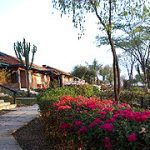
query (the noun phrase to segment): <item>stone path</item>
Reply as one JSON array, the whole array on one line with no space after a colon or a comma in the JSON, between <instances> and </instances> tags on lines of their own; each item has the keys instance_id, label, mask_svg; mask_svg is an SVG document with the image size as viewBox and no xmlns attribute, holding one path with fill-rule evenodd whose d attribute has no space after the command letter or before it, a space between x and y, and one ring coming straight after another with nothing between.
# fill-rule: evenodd
<instances>
[{"instance_id":1,"label":"stone path","mask_svg":"<svg viewBox=\"0 0 150 150\"><path fill-rule=\"evenodd\" d=\"M15 110L8 113L0 116L0 150L22 150L21 148L15 139L12 135L13 131L14 132L21 127L25 125L29 122L35 118L39 116L38 105L32 105L34 106L22 107L15 108Z\"/></svg>"}]
</instances>

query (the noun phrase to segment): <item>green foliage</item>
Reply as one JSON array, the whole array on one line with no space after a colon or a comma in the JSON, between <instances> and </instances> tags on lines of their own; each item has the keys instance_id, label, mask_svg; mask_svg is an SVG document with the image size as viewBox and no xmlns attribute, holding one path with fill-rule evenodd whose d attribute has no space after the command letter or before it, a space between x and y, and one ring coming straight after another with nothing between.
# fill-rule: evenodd
<instances>
[{"instance_id":1,"label":"green foliage","mask_svg":"<svg viewBox=\"0 0 150 150\"><path fill-rule=\"evenodd\" d=\"M85 0L87 1L79 0L52 0L53 6L55 9L60 10L61 14L67 14L72 15L72 19L75 27L79 27L81 32L81 35L84 34L84 26L86 19L88 13L94 13L98 20L97 24L100 31L101 30L102 31L102 35L105 35L105 37L103 36L102 44L101 43L101 36L97 39L100 44L97 45L101 46L101 45L107 42L110 46L112 51L113 58L113 66L114 82L114 86L115 100L119 101L120 87L120 74L119 67L116 50L115 46L115 42L114 40L117 32L116 31L120 30L126 22L130 22L129 23L138 21L141 17L148 19L149 15L149 7L148 2L139 0L132 0L134 1L126 0L121 1L119 0L98 0ZM130 18L133 20L128 20L128 18ZM117 24L121 23L121 25Z\"/></svg>"},{"instance_id":2,"label":"green foliage","mask_svg":"<svg viewBox=\"0 0 150 150\"><path fill-rule=\"evenodd\" d=\"M31 47L30 43L27 43L24 38L23 41L23 42L16 41L18 42L14 43L14 50L17 57L20 61L23 66L24 66L26 70L30 70L32 66L34 58L34 56L37 50L37 48L34 44L32 50ZM30 62L30 58L29 60L30 56L30 52L32 51L31 64Z\"/></svg>"},{"instance_id":3,"label":"green foliage","mask_svg":"<svg viewBox=\"0 0 150 150\"><path fill-rule=\"evenodd\" d=\"M148 78L147 80L148 75L147 73L149 57L149 47L150 33L149 35L150 30L149 26L150 20L150 16L149 18L150 12L150 11L146 9L150 9L149 5L146 1L144 5L144 3L141 5L135 4L137 5L133 7L131 13L124 12L125 14L123 15L127 15L126 17L122 17L122 21L123 19L124 21L117 22L116 26L115 27L117 31L118 29L121 31L119 35L119 36L114 35L114 40L117 47L121 48L130 59L130 60L134 60L134 67L135 65L139 68L136 68L137 71L142 81L145 85L148 83ZM126 63L126 69L127 67L128 71L131 66L133 61L131 62Z\"/></svg>"},{"instance_id":4,"label":"green foliage","mask_svg":"<svg viewBox=\"0 0 150 150\"><path fill-rule=\"evenodd\" d=\"M71 74L74 76L78 77L85 80L87 83L92 84L97 84L99 71L102 65L98 63L98 62L95 58L92 63L93 64L88 64L88 62L86 66L79 65L75 66Z\"/></svg>"},{"instance_id":5,"label":"green foliage","mask_svg":"<svg viewBox=\"0 0 150 150\"><path fill-rule=\"evenodd\" d=\"M103 78L104 83L105 82L109 82L107 83L112 84L113 78L113 68L111 66L107 65L106 65L102 67L101 67L99 71L99 73Z\"/></svg>"},{"instance_id":6,"label":"green foliage","mask_svg":"<svg viewBox=\"0 0 150 150\"><path fill-rule=\"evenodd\" d=\"M37 100L40 107L40 110L45 109L47 109L47 105L54 102L55 101L59 100L60 97L66 95L68 95L74 97L80 95L88 97L92 97L94 96L99 97L99 92L98 88L91 85L79 85L81 86L76 86L64 87L60 87L53 89L52 88L48 89L42 93L38 95Z\"/></svg>"},{"instance_id":7,"label":"green foliage","mask_svg":"<svg viewBox=\"0 0 150 150\"><path fill-rule=\"evenodd\" d=\"M89 72L88 68L86 66L78 65L74 67L72 73L71 72L72 75L80 78L86 80L84 81L89 82L88 76Z\"/></svg>"},{"instance_id":8,"label":"green foliage","mask_svg":"<svg viewBox=\"0 0 150 150\"><path fill-rule=\"evenodd\" d=\"M48 89L40 94L38 96L37 101L40 107L40 110L43 110L48 109L47 106L52 103L56 101L58 101L61 96L68 95L74 97L79 95L87 97L98 97L101 99L114 99L114 94L113 90L105 90L103 91L98 89L98 88L91 85L84 85L82 86L62 87L60 87L53 89ZM150 93L145 93L145 91L140 88L134 88L131 90L125 90L121 92L120 97L120 101L123 102L129 103L132 106L139 108L141 107L141 101L142 97L144 99L143 103L143 107L145 108L150 107Z\"/></svg>"},{"instance_id":9,"label":"green foliage","mask_svg":"<svg viewBox=\"0 0 150 150\"><path fill-rule=\"evenodd\" d=\"M27 84L28 96L30 96L30 86L29 75L29 71L31 68L33 63L35 52L36 54L37 48L34 44L32 50L31 47L30 43L27 43L24 38L23 41L23 42L16 41L18 42L14 43L14 49L16 56L20 61L21 65L22 64L26 71L27 79ZM30 60L30 52L32 52L31 63Z\"/></svg>"},{"instance_id":10,"label":"green foliage","mask_svg":"<svg viewBox=\"0 0 150 150\"><path fill-rule=\"evenodd\" d=\"M129 91L130 90L122 90L120 94L120 102L125 102L136 108L146 108L150 107L150 93L145 92L142 88L133 88ZM100 91L99 93L100 99L114 99L114 92L111 90L106 90L104 91ZM143 103L141 107L141 104L142 102L141 101L143 98Z\"/></svg>"}]
</instances>

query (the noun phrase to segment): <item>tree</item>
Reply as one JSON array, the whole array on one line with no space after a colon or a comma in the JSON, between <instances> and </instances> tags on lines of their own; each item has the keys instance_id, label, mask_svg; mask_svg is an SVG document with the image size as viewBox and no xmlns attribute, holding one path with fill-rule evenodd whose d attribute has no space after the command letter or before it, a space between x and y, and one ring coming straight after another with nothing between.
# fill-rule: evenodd
<instances>
[{"instance_id":1,"label":"tree","mask_svg":"<svg viewBox=\"0 0 150 150\"><path fill-rule=\"evenodd\" d=\"M145 84L144 83L142 79L143 75L144 74L138 75L140 74L136 74L134 78L134 82L137 83Z\"/></svg>"},{"instance_id":2,"label":"tree","mask_svg":"<svg viewBox=\"0 0 150 150\"><path fill-rule=\"evenodd\" d=\"M84 79L85 81L86 77L86 73L88 72L88 68L86 66L78 65L74 67L72 72L71 73L72 75L80 78L80 79Z\"/></svg>"},{"instance_id":3,"label":"tree","mask_svg":"<svg viewBox=\"0 0 150 150\"><path fill-rule=\"evenodd\" d=\"M102 77L103 78L103 82L110 82L108 83L112 85L113 77L113 71L112 67L111 67L108 65L105 66L100 68L102 69L99 70L99 73Z\"/></svg>"},{"instance_id":4,"label":"tree","mask_svg":"<svg viewBox=\"0 0 150 150\"><path fill-rule=\"evenodd\" d=\"M145 82L145 86L148 82L148 75L147 73L149 60L150 50L150 46L149 39L150 41L150 36L145 37L144 32L149 32L149 30L148 29L143 32L143 31L138 32L140 33L133 33L130 31L129 30L127 31L131 33L130 34L122 39L120 40L116 40L119 42L116 42L119 47L123 49L130 58L135 59L137 63L137 70L140 76L140 74L141 74L145 75L143 77L143 82ZM142 28L141 30L143 30Z\"/></svg>"},{"instance_id":5,"label":"tree","mask_svg":"<svg viewBox=\"0 0 150 150\"><path fill-rule=\"evenodd\" d=\"M150 12L148 7L150 6L147 1L143 6L143 8L137 5L127 17L125 17L125 22L119 22L116 27L121 29L123 34L113 40L115 40L115 45L120 48L124 50L124 51L130 58L135 60L137 65L137 70L139 74L143 74L143 82L147 85L149 76L147 70L148 70L148 66L150 51L150 27L149 28L150 20ZM134 12L134 17L133 15Z\"/></svg>"},{"instance_id":6,"label":"tree","mask_svg":"<svg viewBox=\"0 0 150 150\"><path fill-rule=\"evenodd\" d=\"M85 80L87 82L91 84L98 84L99 78L98 80L99 71L102 65L98 63L98 62L95 58L92 63L93 64L90 64L86 62L86 66L79 65L75 66L71 74L74 76L78 77Z\"/></svg>"},{"instance_id":7,"label":"tree","mask_svg":"<svg viewBox=\"0 0 150 150\"><path fill-rule=\"evenodd\" d=\"M16 41L18 42L14 43L14 50L17 57L20 61L20 62L24 67L26 71L27 82L27 86L28 96L30 96L30 84L29 75L29 71L31 68L33 64L34 58L34 56L37 50L37 48L34 44L31 50L31 46L30 43L27 43L24 38L23 41L23 42ZM31 60L30 59L30 52L32 53Z\"/></svg>"},{"instance_id":8,"label":"tree","mask_svg":"<svg viewBox=\"0 0 150 150\"><path fill-rule=\"evenodd\" d=\"M92 73L93 74L93 78L94 84L97 84L98 80L98 77L99 71L102 66L101 63L100 65L96 59L94 59L91 65L87 63L87 65L89 69Z\"/></svg>"},{"instance_id":9,"label":"tree","mask_svg":"<svg viewBox=\"0 0 150 150\"><path fill-rule=\"evenodd\" d=\"M129 12L137 5L143 6L144 1L138 0L132 0L134 1L126 0L122 1L118 0L52 0L54 8L58 9L60 10L62 14L71 14L72 16L74 25L78 27L79 24L80 30L85 31L82 29L84 29L83 25L85 21L86 14L89 13L94 13L99 21L98 25L100 30L103 31L107 38L109 45L110 45L113 57L113 62L114 86L115 100L117 101L119 100L120 90L120 73L118 61L115 44L113 38L114 29L114 26L120 21L120 16L125 16ZM136 3L135 5L135 1L137 1Z\"/></svg>"},{"instance_id":10,"label":"tree","mask_svg":"<svg viewBox=\"0 0 150 150\"><path fill-rule=\"evenodd\" d=\"M93 80L95 76L95 71L94 73L92 69L91 71L88 67L89 66L76 65L78 66L75 66L71 74L74 76L79 77L81 79L85 80L87 83L92 84L93 82Z\"/></svg>"},{"instance_id":11,"label":"tree","mask_svg":"<svg viewBox=\"0 0 150 150\"><path fill-rule=\"evenodd\" d=\"M136 61L135 57L129 53L123 53L120 60L122 65L123 66L124 66L127 72L128 78L129 87L128 85L129 89L132 85L133 81L133 72Z\"/></svg>"}]
</instances>

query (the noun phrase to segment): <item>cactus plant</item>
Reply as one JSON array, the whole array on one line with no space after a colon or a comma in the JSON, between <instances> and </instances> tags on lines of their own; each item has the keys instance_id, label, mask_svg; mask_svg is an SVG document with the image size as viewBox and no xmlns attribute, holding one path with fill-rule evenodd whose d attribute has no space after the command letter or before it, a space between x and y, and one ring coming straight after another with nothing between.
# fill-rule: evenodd
<instances>
[{"instance_id":1,"label":"cactus plant","mask_svg":"<svg viewBox=\"0 0 150 150\"><path fill-rule=\"evenodd\" d=\"M25 38L23 38L23 42L16 41L18 42L14 43L14 50L17 57L20 61L21 65L22 64L26 71L27 82L27 86L28 96L30 96L30 90L29 75L29 70L31 70L33 63L35 54L37 50L37 48L34 44L31 50L31 48L30 41L29 43L25 41ZM31 59L31 63L30 60L30 51L32 54Z\"/></svg>"}]
</instances>

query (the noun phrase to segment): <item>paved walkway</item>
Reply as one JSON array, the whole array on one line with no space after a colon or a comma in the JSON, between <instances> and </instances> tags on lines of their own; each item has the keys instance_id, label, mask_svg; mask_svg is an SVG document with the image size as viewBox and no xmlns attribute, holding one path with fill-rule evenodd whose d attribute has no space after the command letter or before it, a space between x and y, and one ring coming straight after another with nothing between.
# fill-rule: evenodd
<instances>
[{"instance_id":1,"label":"paved walkway","mask_svg":"<svg viewBox=\"0 0 150 150\"><path fill-rule=\"evenodd\" d=\"M38 117L39 113L38 109L38 105L32 105L34 106L23 107L19 107L15 109L15 110L1 116L0 117L0 150L22 150L21 148L15 139L12 135L12 133L16 131L19 128L23 126L32 120L36 117Z\"/></svg>"}]
</instances>

